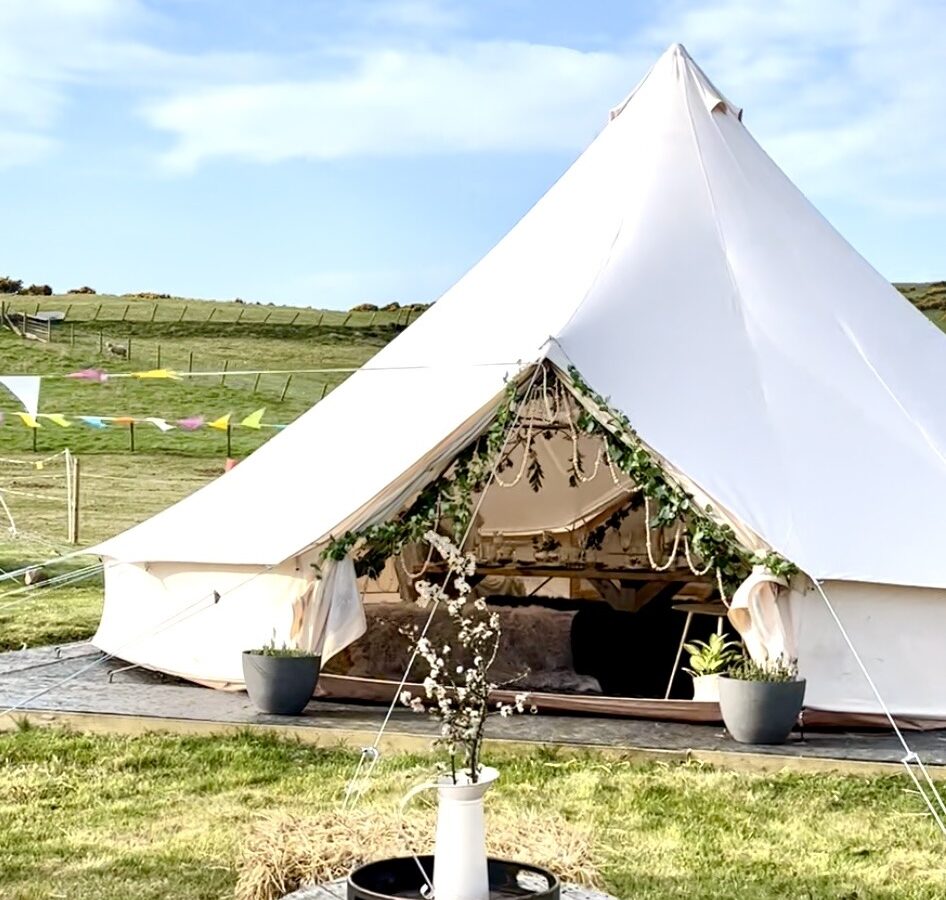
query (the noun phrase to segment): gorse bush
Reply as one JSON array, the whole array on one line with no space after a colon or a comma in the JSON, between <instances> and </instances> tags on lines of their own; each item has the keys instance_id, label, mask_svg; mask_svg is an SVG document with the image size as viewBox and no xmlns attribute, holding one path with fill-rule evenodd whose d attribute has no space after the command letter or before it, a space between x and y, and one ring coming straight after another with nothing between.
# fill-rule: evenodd
<instances>
[{"instance_id":1,"label":"gorse bush","mask_svg":"<svg viewBox=\"0 0 946 900\"><path fill-rule=\"evenodd\" d=\"M33 284L27 287L19 289L18 293L22 295L35 295L48 296L52 295L53 291L51 286L47 284Z\"/></svg>"},{"instance_id":2,"label":"gorse bush","mask_svg":"<svg viewBox=\"0 0 946 900\"><path fill-rule=\"evenodd\" d=\"M5 276L0 276L0 293L13 294L19 292L23 286L22 280L12 278Z\"/></svg>"}]
</instances>

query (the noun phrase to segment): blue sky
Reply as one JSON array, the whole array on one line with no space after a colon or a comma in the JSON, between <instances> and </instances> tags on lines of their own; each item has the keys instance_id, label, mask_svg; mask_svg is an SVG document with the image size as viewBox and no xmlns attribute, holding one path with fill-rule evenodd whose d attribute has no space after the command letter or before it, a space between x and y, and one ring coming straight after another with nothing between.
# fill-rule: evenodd
<instances>
[{"instance_id":1,"label":"blue sky","mask_svg":"<svg viewBox=\"0 0 946 900\"><path fill-rule=\"evenodd\" d=\"M599 0L467 0L1 0L0 5L0 273L65 289L87 283L104 292L165 291L183 295L346 307L361 301L431 301L461 275L529 208L603 126L608 109L629 91L668 44L680 40L719 87L745 110L745 123L764 147L860 252L893 281L946 278L946 5L938 0L832 2L809 0L729 0L642 2Z\"/></svg>"}]
</instances>

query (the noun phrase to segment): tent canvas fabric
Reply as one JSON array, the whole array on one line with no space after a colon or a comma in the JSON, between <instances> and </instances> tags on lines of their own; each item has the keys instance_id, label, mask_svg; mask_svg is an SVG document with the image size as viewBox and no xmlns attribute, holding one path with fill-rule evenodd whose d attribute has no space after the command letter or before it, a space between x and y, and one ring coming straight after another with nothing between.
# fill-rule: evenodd
<instances>
[{"instance_id":1,"label":"tent canvas fabric","mask_svg":"<svg viewBox=\"0 0 946 900\"><path fill-rule=\"evenodd\" d=\"M215 615L243 636L239 617L268 622L280 591L302 590L299 567L333 536L392 515L488 423L507 377L521 378L541 358L578 369L587 383L626 415L643 441L759 546L775 550L824 583L855 644L869 647L866 658L894 713L946 715L946 678L930 665L946 639L946 558L941 552L941 510L946 507L946 411L938 395L946 374L944 337L834 230L755 142L736 107L717 90L680 45L673 45L621 105L588 149L496 246L418 320L333 392L232 471L185 500L96 548L106 560L106 606L96 645L145 664L209 678L224 647L209 648L204 612L196 612L165 641L130 633L127 625L146 609L156 623L229 582L236 595ZM809 680L808 703L828 710L877 711L877 705L816 594L802 591L791 610L800 667ZM240 588L237 573L256 572L251 583Z\"/></svg>"}]
</instances>

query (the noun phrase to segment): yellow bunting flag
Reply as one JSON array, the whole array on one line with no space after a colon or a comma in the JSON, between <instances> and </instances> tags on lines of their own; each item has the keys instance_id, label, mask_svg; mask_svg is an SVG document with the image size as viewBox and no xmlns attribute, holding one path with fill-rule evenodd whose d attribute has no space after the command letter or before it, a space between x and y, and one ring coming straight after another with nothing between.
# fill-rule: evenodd
<instances>
[{"instance_id":1,"label":"yellow bunting flag","mask_svg":"<svg viewBox=\"0 0 946 900\"><path fill-rule=\"evenodd\" d=\"M26 427L36 429L42 427L31 414L23 412L17 412L16 415L18 415Z\"/></svg>"},{"instance_id":2,"label":"yellow bunting flag","mask_svg":"<svg viewBox=\"0 0 946 900\"><path fill-rule=\"evenodd\" d=\"M220 430L225 431L230 427L231 414L229 413L209 423L208 422L208 427Z\"/></svg>"},{"instance_id":3,"label":"yellow bunting flag","mask_svg":"<svg viewBox=\"0 0 946 900\"><path fill-rule=\"evenodd\" d=\"M37 418L45 418L57 425L64 428L70 427L71 423L61 414L39 414Z\"/></svg>"},{"instance_id":4,"label":"yellow bunting flag","mask_svg":"<svg viewBox=\"0 0 946 900\"><path fill-rule=\"evenodd\" d=\"M165 369L154 369L150 370L132 373L132 377L140 379L169 379L180 380L180 375L173 370Z\"/></svg>"},{"instance_id":5,"label":"yellow bunting flag","mask_svg":"<svg viewBox=\"0 0 946 900\"><path fill-rule=\"evenodd\" d=\"M265 408L261 408L252 413L241 421L241 426L253 429L260 429L262 425L262 419L265 412Z\"/></svg>"}]
</instances>

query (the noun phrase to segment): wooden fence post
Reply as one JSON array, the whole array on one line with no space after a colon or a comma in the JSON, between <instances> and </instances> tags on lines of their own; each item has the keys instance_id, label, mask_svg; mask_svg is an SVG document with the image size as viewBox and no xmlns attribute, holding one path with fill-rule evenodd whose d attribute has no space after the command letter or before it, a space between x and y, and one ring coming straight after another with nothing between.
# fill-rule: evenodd
<instances>
[{"instance_id":1,"label":"wooden fence post","mask_svg":"<svg viewBox=\"0 0 946 900\"><path fill-rule=\"evenodd\" d=\"M152 313L149 321L152 323L155 321L158 305L156 302L153 306Z\"/></svg>"},{"instance_id":2,"label":"wooden fence post","mask_svg":"<svg viewBox=\"0 0 946 900\"><path fill-rule=\"evenodd\" d=\"M297 311L293 317L288 324L293 325L296 321L301 313L300 311Z\"/></svg>"},{"instance_id":3,"label":"wooden fence post","mask_svg":"<svg viewBox=\"0 0 946 900\"><path fill-rule=\"evenodd\" d=\"M46 324L46 342L51 344L52 340L52 323L51 319L47 319Z\"/></svg>"},{"instance_id":4,"label":"wooden fence post","mask_svg":"<svg viewBox=\"0 0 946 900\"><path fill-rule=\"evenodd\" d=\"M290 386L293 377L291 373L287 379L286 383L281 394L279 402L283 402L286 396Z\"/></svg>"},{"instance_id":5,"label":"wooden fence post","mask_svg":"<svg viewBox=\"0 0 946 900\"><path fill-rule=\"evenodd\" d=\"M317 403L324 398L327 391L328 383L323 383Z\"/></svg>"},{"instance_id":6,"label":"wooden fence post","mask_svg":"<svg viewBox=\"0 0 946 900\"><path fill-rule=\"evenodd\" d=\"M68 317L73 304L69 303L70 304L67 304L66 308L63 314L63 320L65 321Z\"/></svg>"},{"instance_id":7,"label":"wooden fence post","mask_svg":"<svg viewBox=\"0 0 946 900\"><path fill-rule=\"evenodd\" d=\"M267 312L261 324L266 324L266 323L271 315L272 315L272 310L268 311Z\"/></svg>"},{"instance_id":8,"label":"wooden fence post","mask_svg":"<svg viewBox=\"0 0 946 900\"><path fill-rule=\"evenodd\" d=\"M340 327L345 327L347 324L353 313L349 312L346 316L344 320L342 322Z\"/></svg>"},{"instance_id":9,"label":"wooden fence post","mask_svg":"<svg viewBox=\"0 0 946 900\"><path fill-rule=\"evenodd\" d=\"M101 356L104 352L104 333L101 328L99 331L99 353Z\"/></svg>"},{"instance_id":10,"label":"wooden fence post","mask_svg":"<svg viewBox=\"0 0 946 900\"><path fill-rule=\"evenodd\" d=\"M227 453L226 455L227 459L232 458L232 425L228 422L226 431L227 441Z\"/></svg>"},{"instance_id":11,"label":"wooden fence post","mask_svg":"<svg viewBox=\"0 0 946 900\"><path fill-rule=\"evenodd\" d=\"M368 328L374 325L376 318L378 314L378 311L374 311L372 314L368 324Z\"/></svg>"},{"instance_id":12,"label":"wooden fence post","mask_svg":"<svg viewBox=\"0 0 946 900\"><path fill-rule=\"evenodd\" d=\"M316 327L320 326L325 315L324 311L320 311L318 319L316 322Z\"/></svg>"},{"instance_id":13,"label":"wooden fence post","mask_svg":"<svg viewBox=\"0 0 946 900\"><path fill-rule=\"evenodd\" d=\"M225 385L226 374L229 366L229 358L224 360L223 372L221 376L221 386Z\"/></svg>"},{"instance_id":14,"label":"wooden fence post","mask_svg":"<svg viewBox=\"0 0 946 900\"><path fill-rule=\"evenodd\" d=\"M236 323L239 323L247 309L247 307L246 306L242 306L240 310L239 314L236 320Z\"/></svg>"},{"instance_id":15,"label":"wooden fence post","mask_svg":"<svg viewBox=\"0 0 946 900\"><path fill-rule=\"evenodd\" d=\"M126 348L127 352L127 358L129 362L132 360L132 338L130 334L127 339L127 344Z\"/></svg>"},{"instance_id":16,"label":"wooden fence post","mask_svg":"<svg viewBox=\"0 0 946 900\"><path fill-rule=\"evenodd\" d=\"M32 432L32 449L34 453L37 452L37 436L38 428L35 427L30 429Z\"/></svg>"},{"instance_id":17,"label":"wooden fence post","mask_svg":"<svg viewBox=\"0 0 946 900\"><path fill-rule=\"evenodd\" d=\"M134 421L129 423L129 432L130 448L130 452L135 453L135 425Z\"/></svg>"},{"instance_id":18,"label":"wooden fence post","mask_svg":"<svg viewBox=\"0 0 946 900\"><path fill-rule=\"evenodd\" d=\"M159 342L156 351L156 363L155 368L160 370L161 366L161 346Z\"/></svg>"},{"instance_id":19,"label":"wooden fence post","mask_svg":"<svg viewBox=\"0 0 946 900\"><path fill-rule=\"evenodd\" d=\"M188 307L186 302L183 307L180 315L177 321L178 323L182 322L187 312Z\"/></svg>"},{"instance_id":20,"label":"wooden fence post","mask_svg":"<svg viewBox=\"0 0 946 900\"><path fill-rule=\"evenodd\" d=\"M193 350L190 350L188 360L188 371L191 372L193 371L193 367L194 355Z\"/></svg>"},{"instance_id":21,"label":"wooden fence post","mask_svg":"<svg viewBox=\"0 0 946 900\"><path fill-rule=\"evenodd\" d=\"M120 321L124 322L126 318L128 310L129 310L130 306L130 304L126 304Z\"/></svg>"},{"instance_id":22,"label":"wooden fence post","mask_svg":"<svg viewBox=\"0 0 946 900\"><path fill-rule=\"evenodd\" d=\"M208 324L212 319L213 317L215 312L217 311L217 307L212 307L209 315L206 321Z\"/></svg>"},{"instance_id":23,"label":"wooden fence post","mask_svg":"<svg viewBox=\"0 0 946 900\"><path fill-rule=\"evenodd\" d=\"M254 394L257 393L258 387L262 373L257 371L252 391Z\"/></svg>"},{"instance_id":24,"label":"wooden fence post","mask_svg":"<svg viewBox=\"0 0 946 900\"><path fill-rule=\"evenodd\" d=\"M102 307L101 301L97 306L93 315L90 321L96 321L100 312Z\"/></svg>"},{"instance_id":25,"label":"wooden fence post","mask_svg":"<svg viewBox=\"0 0 946 900\"><path fill-rule=\"evenodd\" d=\"M72 544L76 546L79 542L80 527L80 459L77 457L73 457L72 491L73 495L72 501L71 540Z\"/></svg>"}]
</instances>

